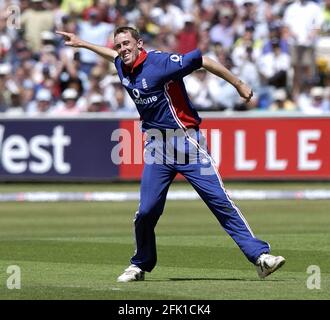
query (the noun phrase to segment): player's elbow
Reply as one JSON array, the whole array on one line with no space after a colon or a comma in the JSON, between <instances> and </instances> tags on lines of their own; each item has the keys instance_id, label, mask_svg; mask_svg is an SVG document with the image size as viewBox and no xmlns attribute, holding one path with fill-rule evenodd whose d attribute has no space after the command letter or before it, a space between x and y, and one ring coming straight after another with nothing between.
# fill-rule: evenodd
<instances>
[{"instance_id":1,"label":"player's elbow","mask_svg":"<svg viewBox=\"0 0 330 320\"><path fill-rule=\"evenodd\" d=\"M204 55L202 57L202 67L207 68L208 65L209 67L210 62L210 58Z\"/></svg>"},{"instance_id":2,"label":"player's elbow","mask_svg":"<svg viewBox=\"0 0 330 320\"><path fill-rule=\"evenodd\" d=\"M203 67L207 70L211 72L215 69L216 69L218 63L212 59L208 57L203 55L202 58L202 67Z\"/></svg>"}]
</instances>

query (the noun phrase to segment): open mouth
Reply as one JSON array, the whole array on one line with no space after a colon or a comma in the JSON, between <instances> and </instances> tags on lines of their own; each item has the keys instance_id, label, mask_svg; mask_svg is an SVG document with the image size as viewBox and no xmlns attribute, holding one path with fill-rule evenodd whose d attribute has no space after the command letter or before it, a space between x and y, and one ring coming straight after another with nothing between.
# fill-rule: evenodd
<instances>
[{"instance_id":1,"label":"open mouth","mask_svg":"<svg viewBox=\"0 0 330 320\"><path fill-rule=\"evenodd\" d=\"M129 59L129 53L123 55L123 59L125 60Z\"/></svg>"}]
</instances>

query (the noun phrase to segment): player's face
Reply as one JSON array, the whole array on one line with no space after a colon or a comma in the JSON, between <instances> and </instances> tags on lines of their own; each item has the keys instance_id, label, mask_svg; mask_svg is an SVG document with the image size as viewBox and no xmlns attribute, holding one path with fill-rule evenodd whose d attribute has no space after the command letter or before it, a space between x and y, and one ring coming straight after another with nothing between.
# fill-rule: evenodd
<instances>
[{"instance_id":1,"label":"player's face","mask_svg":"<svg viewBox=\"0 0 330 320\"><path fill-rule=\"evenodd\" d=\"M126 65L130 67L133 66L133 65L139 54L143 44L142 40L138 40L134 39L130 33L131 32L127 32L123 33L120 33L115 37L114 42L114 48L117 52L124 63Z\"/></svg>"}]
</instances>

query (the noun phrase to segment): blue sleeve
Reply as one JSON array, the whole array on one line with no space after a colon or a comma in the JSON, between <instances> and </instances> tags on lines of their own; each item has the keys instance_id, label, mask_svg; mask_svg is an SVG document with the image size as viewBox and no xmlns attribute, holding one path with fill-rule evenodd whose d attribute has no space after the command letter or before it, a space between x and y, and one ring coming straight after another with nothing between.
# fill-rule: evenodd
<instances>
[{"instance_id":1,"label":"blue sleeve","mask_svg":"<svg viewBox=\"0 0 330 320\"><path fill-rule=\"evenodd\" d=\"M119 70L120 72L122 68L121 67L121 61L122 61L120 57L118 56L120 55L117 55L114 61L115 66L119 73Z\"/></svg>"},{"instance_id":2,"label":"blue sleeve","mask_svg":"<svg viewBox=\"0 0 330 320\"><path fill-rule=\"evenodd\" d=\"M187 75L198 69L202 67L202 55L200 49L196 49L184 55L178 54L162 53L160 61L161 65L161 71L165 81L177 79L181 79Z\"/></svg>"}]
</instances>

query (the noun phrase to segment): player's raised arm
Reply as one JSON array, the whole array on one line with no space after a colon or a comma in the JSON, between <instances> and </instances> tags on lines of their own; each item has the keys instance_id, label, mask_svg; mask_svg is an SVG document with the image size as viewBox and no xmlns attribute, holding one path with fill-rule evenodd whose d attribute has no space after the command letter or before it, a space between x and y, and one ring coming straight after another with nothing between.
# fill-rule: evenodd
<instances>
[{"instance_id":1,"label":"player's raised arm","mask_svg":"<svg viewBox=\"0 0 330 320\"><path fill-rule=\"evenodd\" d=\"M204 56L202 58L202 65L205 69L214 74L222 78L232 84L236 89L241 97L247 102L249 102L253 96L253 92L251 88L239 79L229 70L220 63L213 60L208 57Z\"/></svg>"},{"instance_id":2,"label":"player's raised arm","mask_svg":"<svg viewBox=\"0 0 330 320\"><path fill-rule=\"evenodd\" d=\"M83 40L81 39L77 36L75 34L61 31L56 31L56 33L63 36L65 40L65 45L74 47L79 48L83 48L88 49L92 51L106 59L112 62L114 62L114 60L117 56L118 55L116 51L110 48L97 45L91 43Z\"/></svg>"}]
</instances>

